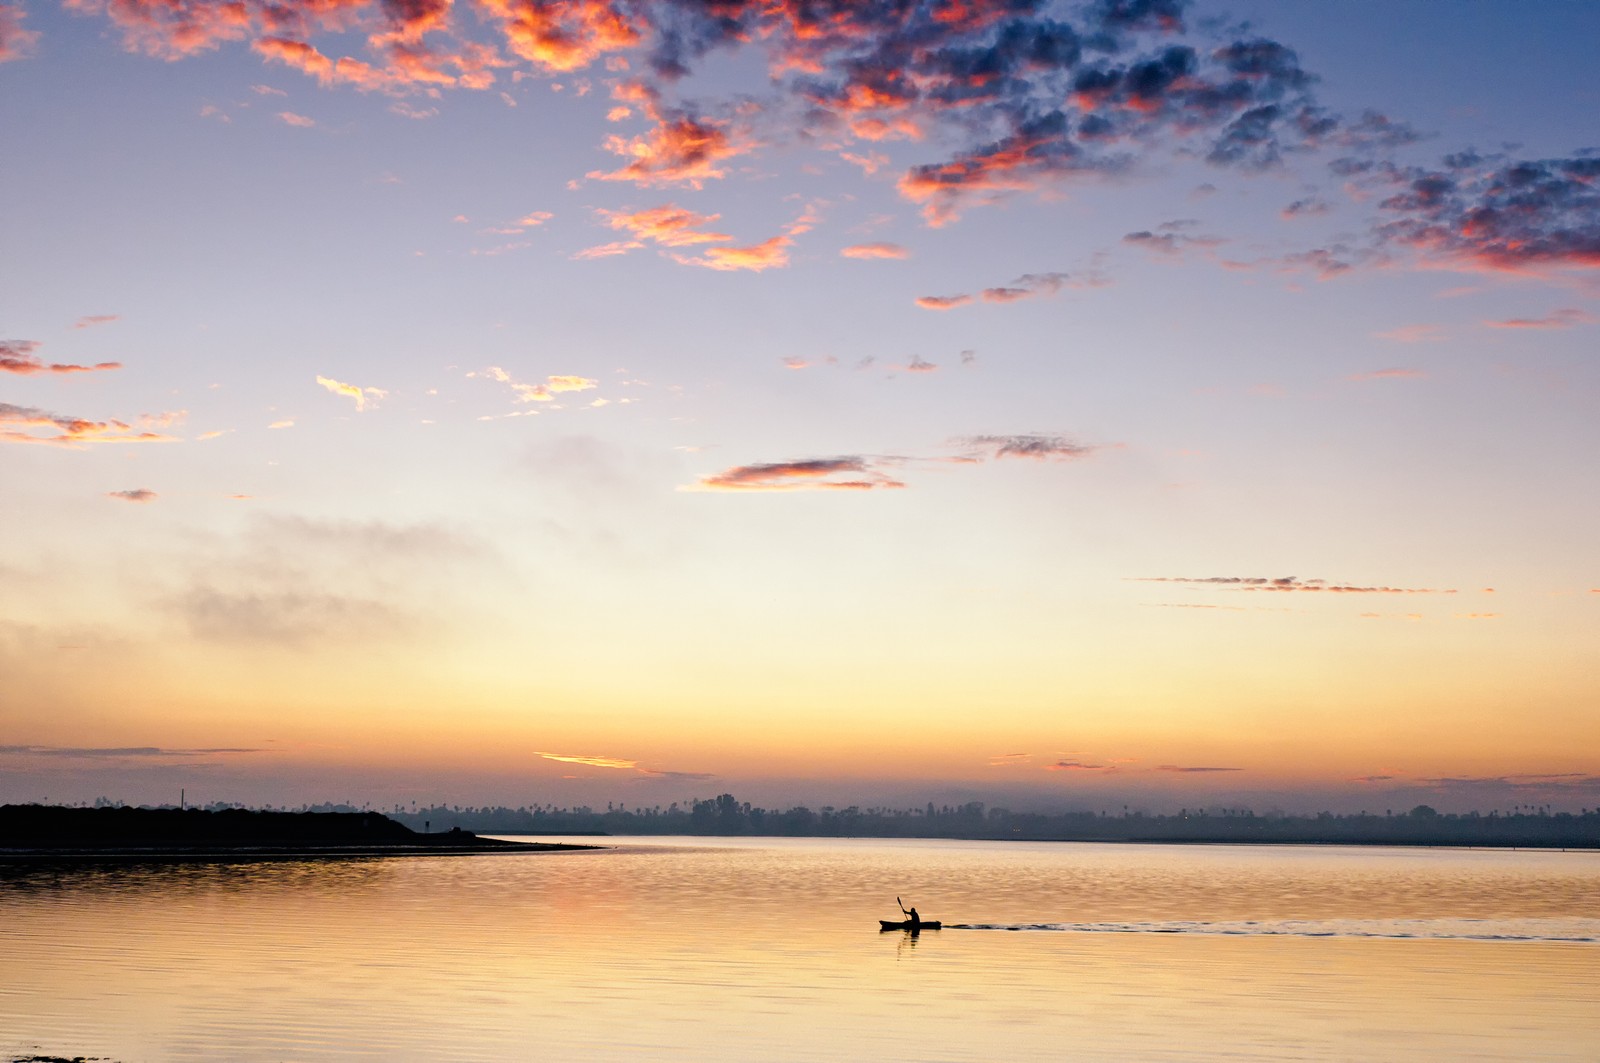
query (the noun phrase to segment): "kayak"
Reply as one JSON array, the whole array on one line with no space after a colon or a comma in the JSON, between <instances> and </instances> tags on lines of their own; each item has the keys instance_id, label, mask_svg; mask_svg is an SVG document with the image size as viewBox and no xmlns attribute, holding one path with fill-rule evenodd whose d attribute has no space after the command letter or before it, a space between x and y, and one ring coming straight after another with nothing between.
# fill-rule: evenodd
<instances>
[{"instance_id":1,"label":"kayak","mask_svg":"<svg viewBox=\"0 0 1600 1063\"><path fill-rule=\"evenodd\" d=\"M880 920L881 931L905 930L914 932L925 929L939 930L942 925L940 921L933 921L923 920L916 924L912 924L909 920L897 921Z\"/></svg>"}]
</instances>

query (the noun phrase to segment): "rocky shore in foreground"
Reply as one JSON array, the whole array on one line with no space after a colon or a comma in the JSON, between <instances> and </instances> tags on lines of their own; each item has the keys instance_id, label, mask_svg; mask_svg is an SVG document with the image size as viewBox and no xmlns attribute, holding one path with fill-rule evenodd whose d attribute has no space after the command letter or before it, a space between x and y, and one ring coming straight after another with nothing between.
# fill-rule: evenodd
<instances>
[{"instance_id":1,"label":"rocky shore in foreground","mask_svg":"<svg viewBox=\"0 0 1600 1063\"><path fill-rule=\"evenodd\" d=\"M0 861L87 858L243 858L258 859L344 856L448 855L576 850L594 847L553 843L525 843L486 838L458 828L436 833L417 832L376 812L286 812L233 809L218 810L118 807L80 808L31 804L0 806Z\"/></svg>"}]
</instances>

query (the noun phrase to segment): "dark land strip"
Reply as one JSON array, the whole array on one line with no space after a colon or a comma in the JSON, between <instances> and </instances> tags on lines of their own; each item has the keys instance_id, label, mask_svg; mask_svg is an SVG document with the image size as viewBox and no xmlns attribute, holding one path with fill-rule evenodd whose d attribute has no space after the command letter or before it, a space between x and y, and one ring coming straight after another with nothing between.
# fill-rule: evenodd
<instances>
[{"instance_id":1,"label":"dark land strip","mask_svg":"<svg viewBox=\"0 0 1600 1063\"><path fill-rule=\"evenodd\" d=\"M93 860L285 860L372 857L537 853L586 850L595 846L540 842L519 842L483 837L458 827L436 833L418 832L376 812L287 812L234 809L217 810L119 807L80 808L38 805L0 805L0 862L15 863Z\"/></svg>"}]
</instances>

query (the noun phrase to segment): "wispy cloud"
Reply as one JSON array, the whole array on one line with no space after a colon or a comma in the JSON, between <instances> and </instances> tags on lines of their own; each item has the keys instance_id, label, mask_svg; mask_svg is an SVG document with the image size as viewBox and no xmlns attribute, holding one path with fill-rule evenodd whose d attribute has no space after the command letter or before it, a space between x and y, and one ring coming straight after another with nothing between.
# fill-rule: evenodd
<instances>
[{"instance_id":1,"label":"wispy cloud","mask_svg":"<svg viewBox=\"0 0 1600 1063\"><path fill-rule=\"evenodd\" d=\"M1213 576L1208 577L1130 577L1130 581L1205 586L1247 591L1346 594L1457 594L1456 589L1413 588L1382 585L1361 585L1316 579L1302 580L1296 577L1266 578L1262 577Z\"/></svg>"},{"instance_id":2,"label":"wispy cloud","mask_svg":"<svg viewBox=\"0 0 1600 1063\"><path fill-rule=\"evenodd\" d=\"M839 253L842 257L861 260L889 259L894 260L902 260L910 257L910 251L901 245L887 242L872 242L852 245L842 248Z\"/></svg>"},{"instance_id":3,"label":"wispy cloud","mask_svg":"<svg viewBox=\"0 0 1600 1063\"><path fill-rule=\"evenodd\" d=\"M573 374L555 374L547 376L543 383L529 383L516 381L503 367L491 366L482 371L469 373L468 377L482 377L507 385L514 393L519 403L542 402L553 402L558 394L592 390L599 386L598 380Z\"/></svg>"},{"instance_id":4,"label":"wispy cloud","mask_svg":"<svg viewBox=\"0 0 1600 1063\"><path fill-rule=\"evenodd\" d=\"M1027 458L1037 460L1069 460L1087 457L1099 449L1092 445L1080 443L1059 435L1021 434L1017 435L992 435L964 437L957 441L962 446L974 448L993 458Z\"/></svg>"},{"instance_id":5,"label":"wispy cloud","mask_svg":"<svg viewBox=\"0 0 1600 1063\"><path fill-rule=\"evenodd\" d=\"M694 484L680 489L694 491L766 492L836 490L861 491L890 488L903 488L905 484L879 466L879 460L856 456L734 466L719 473L704 476Z\"/></svg>"},{"instance_id":6,"label":"wispy cloud","mask_svg":"<svg viewBox=\"0 0 1600 1063\"><path fill-rule=\"evenodd\" d=\"M1073 277L1063 272L1023 274L1005 286L986 288L980 293L982 300L993 303L1007 303L1038 296L1054 295L1063 288L1074 283ZM1099 280L1091 277L1083 281L1087 285L1099 285Z\"/></svg>"},{"instance_id":7,"label":"wispy cloud","mask_svg":"<svg viewBox=\"0 0 1600 1063\"><path fill-rule=\"evenodd\" d=\"M291 111L281 111L275 116L283 123L290 126L300 128L314 128L317 124L315 119Z\"/></svg>"},{"instance_id":8,"label":"wispy cloud","mask_svg":"<svg viewBox=\"0 0 1600 1063\"><path fill-rule=\"evenodd\" d=\"M1443 326L1429 323L1408 324L1389 330L1373 333L1374 338L1383 339L1401 343L1414 343L1437 342L1446 338Z\"/></svg>"},{"instance_id":9,"label":"wispy cloud","mask_svg":"<svg viewBox=\"0 0 1600 1063\"><path fill-rule=\"evenodd\" d=\"M1158 255L1174 257L1193 247L1205 249L1213 248L1224 242L1219 237L1191 235L1181 231L1170 231L1153 232L1146 229L1126 234L1123 238L1124 243Z\"/></svg>"},{"instance_id":10,"label":"wispy cloud","mask_svg":"<svg viewBox=\"0 0 1600 1063\"><path fill-rule=\"evenodd\" d=\"M178 748L149 746L137 747L67 747L40 745L0 745L0 755L12 756L99 760L108 759L190 759L199 757L241 755L272 752L268 749L240 747Z\"/></svg>"},{"instance_id":11,"label":"wispy cloud","mask_svg":"<svg viewBox=\"0 0 1600 1063\"><path fill-rule=\"evenodd\" d=\"M858 491L906 487L902 470L916 466L939 467L954 465L972 466L1004 458L1030 458L1038 461L1079 459L1090 455L1100 448L1056 435L1022 434L959 437L949 444L958 451L953 455L917 457L899 456L850 456L742 465L704 476L681 491L758 491L835 490ZM915 358L907 371L931 372L938 367Z\"/></svg>"},{"instance_id":12,"label":"wispy cloud","mask_svg":"<svg viewBox=\"0 0 1600 1063\"><path fill-rule=\"evenodd\" d=\"M174 442L179 438L154 429L171 423L178 415L144 415L138 425L111 419L100 421L54 414L40 409L0 403L0 442L29 443L61 446L71 449L79 449L88 444Z\"/></svg>"},{"instance_id":13,"label":"wispy cloud","mask_svg":"<svg viewBox=\"0 0 1600 1063\"><path fill-rule=\"evenodd\" d=\"M628 232L635 241L649 240L666 247L681 247L701 244L730 242L732 237L724 233L708 231L704 227L719 221L720 214L703 215L668 204L635 212L612 211L601 209L596 212L611 228Z\"/></svg>"},{"instance_id":14,"label":"wispy cloud","mask_svg":"<svg viewBox=\"0 0 1600 1063\"><path fill-rule=\"evenodd\" d=\"M102 314L100 315L89 315L79 318L72 327L77 330L89 328L99 325L111 323L120 319L120 315L112 314Z\"/></svg>"},{"instance_id":15,"label":"wispy cloud","mask_svg":"<svg viewBox=\"0 0 1600 1063\"><path fill-rule=\"evenodd\" d=\"M1065 272L1030 273L1021 275L1005 285L986 288L979 292L978 298L987 303L1006 304L1036 297L1053 295L1068 287L1101 287L1109 283L1099 265L1100 256L1096 256L1096 264L1080 278ZM973 296L963 293L949 296L930 296L918 298L915 304L926 309L947 310L971 304L974 300Z\"/></svg>"},{"instance_id":16,"label":"wispy cloud","mask_svg":"<svg viewBox=\"0 0 1600 1063\"><path fill-rule=\"evenodd\" d=\"M1155 771L1174 773L1201 773L1234 772L1245 770L1237 767L1201 766L1183 766L1171 764L1156 765Z\"/></svg>"},{"instance_id":17,"label":"wispy cloud","mask_svg":"<svg viewBox=\"0 0 1600 1063\"><path fill-rule=\"evenodd\" d=\"M39 39L39 33L22 27L26 12L20 4L0 4L0 63L22 59L32 54Z\"/></svg>"},{"instance_id":18,"label":"wispy cloud","mask_svg":"<svg viewBox=\"0 0 1600 1063\"><path fill-rule=\"evenodd\" d=\"M645 246L642 242L631 240L626 241L614 241L581 250L571 255L572 259L580 261L591 260L622 255Z\"/></svg>"},{"instance_id":19,"label":"wispy cloud","mask_svg":"<svg viewBox=\"0 0 1600 1063\"><path fill-rule=\"evenodd\" d=\"M1427 373L1417 369L1395 367L1348 375L1345 379L1351 382L1368 382L1380 380L1395 380L1418 379L1426 378Z\"/></svg>"},{"instance_id":20,"label":"wispy cloud","mask_svg":"<svg viewBox=\"0 0 1600 1063\"><path fill-rule=\"evenodd\" d=\"M612 757L569 754L535 751L533 755L555 762L631 772L649 777L694 780L703 780L715 778L714 774L704 773L660 770L645 767L634 760Z\"/></svg>"},{"instance_id":21,"label":"wispy cloud","mask_svg":"<svg viewBox=\"0 0 1600 1063\"><path fill-rule=\"evenodd\" d=\"M186 626L192 638L206 642L253 646L332 649L354 645L423 644L438 636L456 603L456 581L494 558L475 538L442 524L397 524L378 521L342 521L262 516L226 536L198 540L188 562L187 585L160 603Z\"/></svg>"},{"instance_id":22,"label":"wispy cloud","mask_svg":"<svg viewBox=\"0 0 1600 1063\"><path fill-rule=\"evenodd\" d=\"M620 770L631 770L637 767L637 761L618 758L588 755L566 754L538 751L534 751L534 755L551 761Z\"/></svg>"},{"instance_id":23,"label":"wispy cloud","mask_svg":"<svg viewBox=\"0 0 1600 1063\"><path fill-rule=\"evenodd\" d=\"M914 303L921 308L940 311L948 310L969 304L973 301L972 296L965 294L947 296L928 296L918 297Z\"/></svg>"},{"instance_id":24,"label":"wispy cloud","mask_svg":"<svg viewBox=\"0 0 1600 1063\"><path fill-rule=\"evenodd\" d=\"M1578 325L1593 324L1598 320L1594 315L1580 309L1567 308L1556 310L1542 318L1516 318L1485 321L1485 325L1492 328L1507 329L1523 329L1540 330L1567 329Z\"/></svg>"},{"instance_id":25,"label":"wispy cloud","mask_svg":"<svg viewBox=\"0 0 1600 1063\"><path fill-rule=\"evenodd\" d=\"M1280 211L1280 216L1286 220L1301 217L1310 217L1324 215L1330 211L1330 207L1326 202L1314 197L1308 197L1293 201Z\"/></svg>"},{"instance_id":26,"label":"wispy cloud","mask_svg":"<svg viewBox=\"0 0 1600 1063\"><path fill-rule=\"evenodd\" d=\"M673 258L680 263L722 271L741 270L759 272L768 269L786 267L789 263L788 249L793 241L787 235L778 235L749 247L720 246L708 247L698 256L674 254Z\"/></svg>"},{"instance_id":27,"label":"wispy cloud","mask_svg":"<svg viewBox=\"0 0 1600 1063\"><path fill-rule=\"evenodd\" d=\"M106 497L137 503L149 503L159 498L155 491L143 488L138 489L120 490L108 492Z\"/></svg>"},{"instance_id":28,"label":"wispy cloud","mask_svg":"<svg viewBox=\"0 0 1600 1063\"><path fill-rule=\"evenodd\" d=\"M365 411L369 401L375 402L387 397L388 391L374 387L364 387L339 381L332 378L316 375L316 383L333 394L345 396L353 400L358 411Z\"/></svg>"},{"instance_id":29,"label":"wispy cloud","mask_svg":"<svg viewBox=\"0 0 1600 1063\"><path fill-rule=\"evenodd\" d=\"M122 365L118 362L103 362L90 365L54 363L45 363L34 353L43 344L30 340L0 340L0 372L22 375L49 374L70 374L121 369Z\"/></svg>"}]
</instances>

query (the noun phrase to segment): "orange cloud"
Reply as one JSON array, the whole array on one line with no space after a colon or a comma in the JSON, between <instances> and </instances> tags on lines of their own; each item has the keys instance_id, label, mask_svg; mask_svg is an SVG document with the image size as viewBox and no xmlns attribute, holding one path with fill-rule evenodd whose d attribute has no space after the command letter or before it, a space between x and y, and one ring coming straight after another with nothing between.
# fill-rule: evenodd
<instances>
[{"instance_id":1,"label":"orange cloud","mask_svg":"<svg viewBox=\"0 0 1600 1063\"><path fill-rule=\"evenodd\" d=\"M669 778L695 780L703 780L716 777L710 774L660 770L643 767L637 761L613 757L561 754L535 751L535 755L550 761L616 770L631 771L639 774L656 778Z\"/></svg>"},{"instance_id":2,"label":"orange cloud","mask_svg":"<svg viewBox=\"0 0 1600 1063\"><path fill-rule=\"evenodd\" d=\"M251 7L241 0L229 0L219 3L179 3L166 0L63 0L66 9L83 14L105 14L122 32L125 49L165 59L177 59L215 48L223 41L243 39L248 33L252 22Z\"/></svg>"},{"instance_id":3,"label":"orange cloud","mask_svg":"<svg viewBox=\"0 0 1600 1063\"><path fill-rule=\"evenodd\" d=\"M572 763L595 767L624 770L637 768L637 761L599 756L560 754L536 751L534 755L549 760L564 763Z\"/></svg>"},{"instance_id":4,"label":"orange cloud","mask_svg":"<svg viewBox=\"0 0 1600 1063\"><path fill-rule=\"evenodd\" d=\"M254 41L251 47L266 59L280 62L316 78L322 85L348 84L363 90L380 90L396 85L396 77L365 62L348 57L333 60L308 43L291 38L269 35ZM298 125L314 124L313 120L282 111L279 115L281 120Z\"/></svg>"},{"instance_id":5,"label":"orange cloud","mask_svg":"<svg viewBox=\"0 0 1600 1063\"><path fill-rule=\"evenodd\" d=\"M317 123L314 119L292 112L284 111L278 113L276 117L287 125L300 128L308 128L315 127Z\"/></svg>"},{"instance_id":6,"label":"orange cloud","mask_svg":"<svg viewBox=\"0 0 1600 1063\"><path fill-rule=\"evenodd\" d=\"M922 205L922 214L928 226L938 228L957 219L960 203L975 194L991 197L1001 192L1034 190L1074 168L1072 161L1077 150L1066 138L1066 118L1058 112L1050 117L1023 124L1017 131L994 143L959 156L949 162L915 167L906 173L896 185L903 198Z\"/></svg>"},{"instance_id":7,"label":"orange cloud","mask_svg":"<svg viewBox=\"0 0 1600 1063\"><path fill-rule=\"evenodd\" d=\"M641 27L618 7L603 0L479 0L481 8L500 19L508 47L517 55L551 72L569 72L585 68L607 53L630 49L642 40Z\"/></svg>"},{"instance_id":8,"label":"orange cloud","mask_svg":"<svg viewBox=\"0 0 1600 1063\"><path fill-rule=\"evenodd\" d=\"M631 138L612 136L605 140L606 150L632 160L616 171L591 171L585 176L596 180L633 182L642 186L657 186L681 184L700 190L706 180L723 178L726 172L718 167L723 160L744 153L748 147L735 144L721 124L684 114L673 117L656 115L656 126L649 133Z\"/></svg>"},{"instance_id":9,"label":"orange cloud","mask_svg":"<svg viewBox=\"0 0 1600 1063\"><path fill-rule=\"evenodd\" d=\"M24 340L0 340L0 372L22 375L31 375L44 373L65 374L112 370L121 368L121 362L105 362L89 365L53 363L44 363L34 353L41 345L38 341Z\"/></svg>"},{"instance_id":10,"label":"orange cloud","mask_svg":"<svg viewBox=\"0 0 1600 1063\"><path fill-rule=\"evenodd\" d=\"M966 294L960 294L952 296L928 296L918 297L915 301L916 305L925 309L943 311L969 304L973 301L971 296Z\"/></svg>"},{"instance_id":11,"label":"orange cloud","mask_svg":"<svg viewBox=\"0 0 1600 1063\"><path fill-rule=\"evenodd\" d=\"M701 215L669 204L632 213L627 213L602 209L597 212L611 228L629 232L638 240L650 240L667 247L675 247L709 243L722 243L732 239L726 234L703 231L702 227L716 222L721 215Z\"/></svg>"},{"instance_id":12,"label":"orange cloud","mask_svg":"<svg viewBox=\"0 0 1600 1063\"><path fill-rule=\"evenodd\" d=\"M787 249L792 242L788 236L780 235L749 247L710 247L699 257L673 255L674 259L682 264L699 266L710 269L728 271L738 270L761 271L788 266L789 260Z\"/></svg>"},{"instance_id":13,"label":"orange cloud","mask_svg":"<svg viewBox=\"0 0 1600 1063\"><path fill-rule=\"evenodd\" d=\"M39 409L0 403L0 442L48 444L79 450L84 444L112 443L173 442L177 437L154 431L146 427L137 428L119 420L96 421L53 414ZM141 419L147 424L172 419L159 416Z\"/></svg>"},{"instance_id":14,"label":"orange cloud","mask_svg":"<svg viewBox=\"0 0 1600 1063\"><path fill-rule=\"evenodd\" d=\"M902 260L910 257L910 251L899 245L886 242L872 242L845 247L839 252L842 257L865 260L876 259L893 259Z\"/></svg>"}]
</instances>

